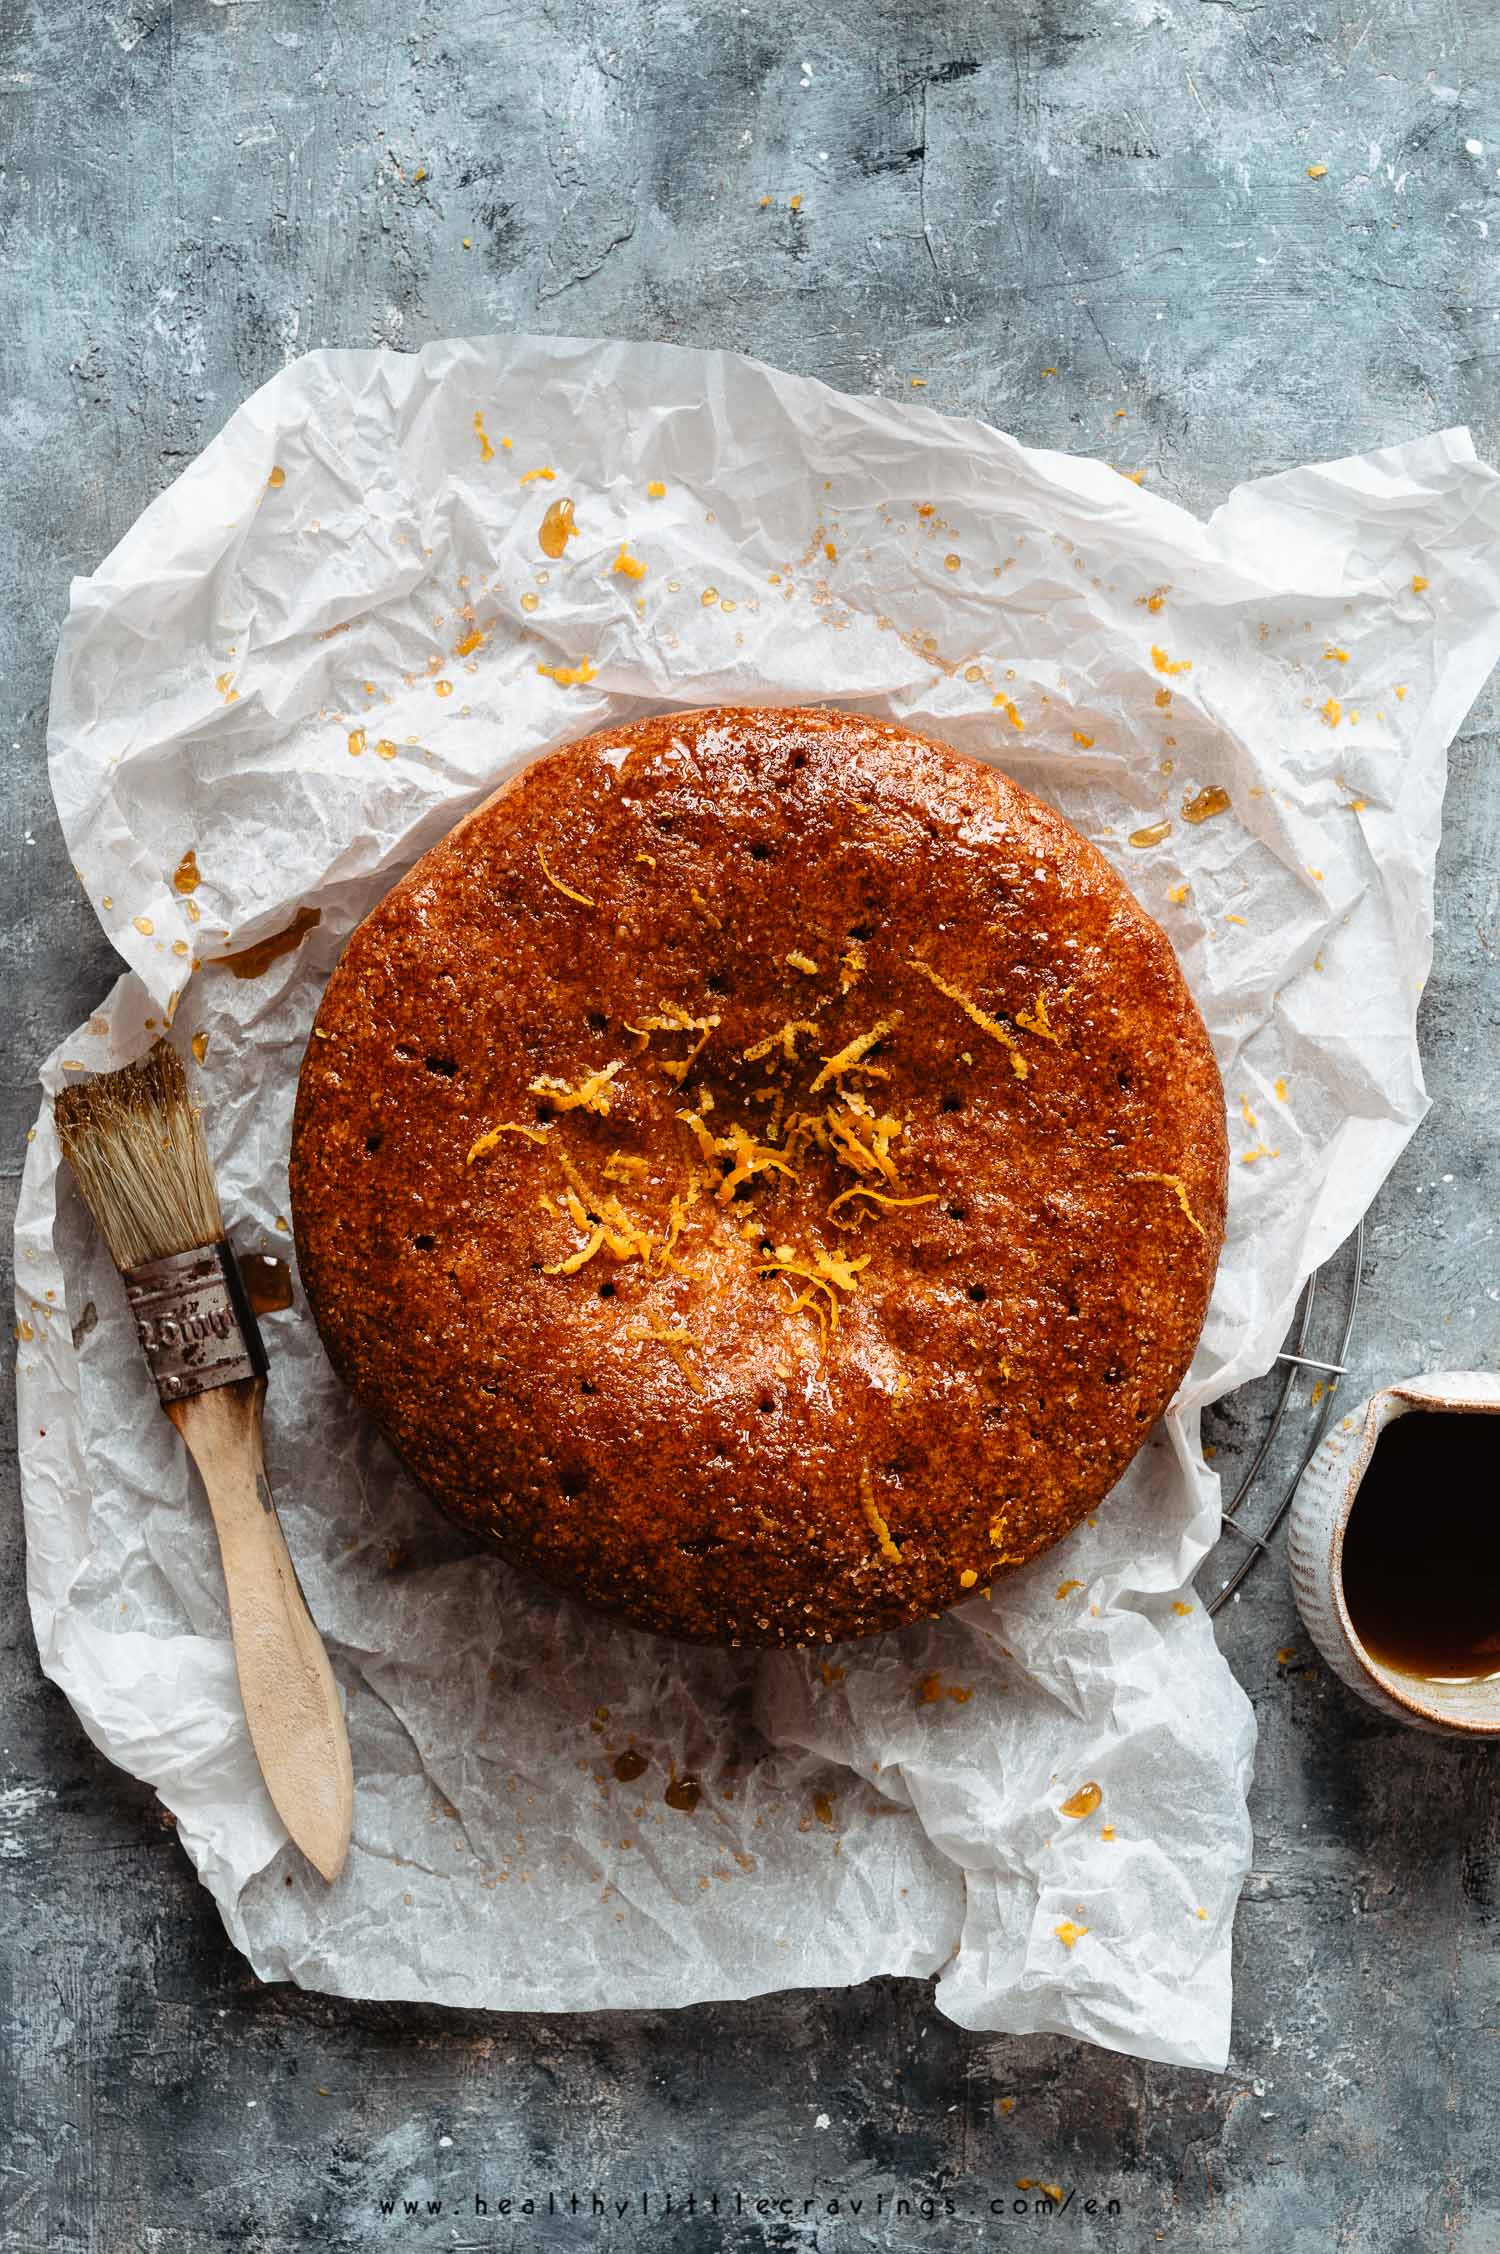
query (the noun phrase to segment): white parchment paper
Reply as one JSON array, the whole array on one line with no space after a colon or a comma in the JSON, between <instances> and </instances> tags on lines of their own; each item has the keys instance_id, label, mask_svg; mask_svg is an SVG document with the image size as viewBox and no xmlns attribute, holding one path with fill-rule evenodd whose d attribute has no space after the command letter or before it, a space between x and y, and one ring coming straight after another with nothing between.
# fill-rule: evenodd
<instances>
[{"instance_id":1,"label":"white parchment paper","mask_svg":"<svg viewBox=\"0 0 1500 2254\"><path fill-rule=\"evenodd\" d=\"M333 1382L302 1301L270 1318L269 1459L290 1542L346 1695L359 1797L349 1868L330 1892L290 1852L261 1786L241 1717L209 1516L141 1366L119 1287L60 1164L48 1107L34 1130L17 1223L21 1424L31 1603L43 1664L110 1758L152 1783L256 1972L343 1993L529 2010L656 2005L935 1971L940 2008L973 2028L1068 2031L1151 2058L1220 2067L1228 2049L1231 1919L1247 1861L1252 1722L1189 1583L1216 1530L1217 1484L1197 1445L1201 1405L1269 1365L1301 1279L1351 1228L1424 1111L1413 1016L1428 964L1445 748L1500 647L1500 485L1460 432L1243 487L1206 526L1099 462L1029 451L982 425L827 389L730 356L556 339L506 338L303 358L255 396L74 595L54 674L51 743L55 795L77 870L130 972L43 1068L44 1087L128 1060L164 1023L205 1053L198 1079L226 1211L239 1247L291 1256L284 1171L296 1071L320 988L349 931L411 860L520 763L585 730L673 704L833 701L903 719L1005 767L1097 841L1172 935L1213 1035L1228 1093L1234 1154L1229 1240L1201 1349L1177 1405L1092 1526L943 1623L807 1656L701 1652L617 1629L464 1545L399 1471ZM309 907L322 921L255 979L214 965ZM543 508L570 494L580 531L559 562L537 547ZM1180 811L1208 789L1230 806L1197 824ZM1086 1781L1102 1790L1088 1818L1058 1812ZM685 1775L703 1788L693 1814L663 1797ZM190 849L203 881L186 895L173 876ZM645 577L612 569L624 543Z\"/></svg>"}]
</instances>

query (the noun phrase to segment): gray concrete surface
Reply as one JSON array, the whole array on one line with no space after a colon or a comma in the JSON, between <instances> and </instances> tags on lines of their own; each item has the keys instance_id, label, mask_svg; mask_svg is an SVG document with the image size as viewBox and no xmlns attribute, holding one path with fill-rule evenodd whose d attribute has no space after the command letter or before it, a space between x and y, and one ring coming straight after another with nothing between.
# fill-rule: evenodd
<instances>
[{"instance_id":1,"label":"gray concrete surface","mask_svg":"<svg viewBox=\"0 0 1500 2254\"><path fill-rule=\"evenodd\" d=\"M71 574L88 571L254 385L310 344L388 344L514 326L737 346L854 390L905 390L1051 446L1102 453L1200 509L1242 477L1467 420L1490 459L1499 451L1500 20L1485 0L1061 0L678 4L425 0L0 0L0 477L0 832L4 853L2 1166L12 1199L37 1059L103 992L112 958L66 866L43 774L47 672ZM7 1387L0 1731L0 2247L41 2250L353 2247L957 2247L1040 2231L1086 2246L1481 2254L1500 2248L1500 2151L1493 2096L1500 2025L1500 1754L1435 1745L1374 1719L1310 1662L1279 1561L1252 1578L1222 1635L1261 1718L1254 1871L1238 1921L1235 2055L1225 2078L1125 2062L1062 2040L971 2038L938 2018L917 1982L671 2014L537 2020L350 2005L257 1985L231 1950L151 1797L100 1761L37 1666L27 1618ZM1495 1365L1500 1348L1495 1225L1500 816L1488 699L1454 749L1436 962L1421 1021L1435 1111L1372 1213L1352 1388L1426 1365ZM1076 2195L1061 2218L989 2217L1023 2177ZM500 2216L499 2199L580 2194L581 2216ZM1226 1464L1254 1431L1253 1393L1218 1420ZM443 2216L381 2217L386 2197L457 2200ZM593 2190L631 2209L591 2216Z\"/></svg>"}]
</instances>

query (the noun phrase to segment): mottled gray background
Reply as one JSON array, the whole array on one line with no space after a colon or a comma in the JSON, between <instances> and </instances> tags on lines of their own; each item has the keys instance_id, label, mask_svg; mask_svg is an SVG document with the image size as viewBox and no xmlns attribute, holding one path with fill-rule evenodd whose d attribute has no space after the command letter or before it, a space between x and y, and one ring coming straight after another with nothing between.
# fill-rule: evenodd
<instances>
[{"instance_id":1,"label":"mottled gray background","mask_svg":"<svg viewBox=\"0 0 1500 2254\"><path fill-rule=\"evenodd\" d=\"M1500 226L1500 22L1489 0L1040 0L668 5L476 0L0 0L0 477L0 826L5 860L3 1156L12 1197L39 1057L101 996L115 966L62 854L42 763L48 670L71 574L88 572L254 385L312 344L389 345L514 326L735 346L856 391L906 392L1054 447L1101 453L1200 510L1244 477L1466 421L1495 457L1500 301L1488 229ZM1238 1922L1235 2054L1224 2078L1126 2062L1059 2039L971 2038L937 2017L920 1982L677 2013L538 2019L348 2005L253 1982L148 1794L100 1761L37 1666L25 1607L10 1392L6 1391L0 1848L6 1991L0 2041L0 2243L8 2250L360 2247L969 2247L986 2203L1029 2176L1078 2195L1064 2217L986 2227L1095 2245L1491 2254L1500 2246L1500 1842L1495 1751L1436 1746L1372 1717L1309 1660L1278 1556L1223 1620L1224 1645L1261 1718L1255 1866ZM1423 1038L1435 1110L1371 1215L1352 1390L1427 1365L1495 1366L1500 1344L1495 1227L1500 806L1487 701L1455 746ZM597 2188L637 2203L626 2221L502 2222L492 2204L506 2193ZM640 2216L638 2194L743 2189L745 2217ZM765 2195L866 2199L839 2223L753 2213ZM960 2218L873 2217L878 2194L954 2198ZM376 2199L456 2197L460 2215L383 2222ZM1217 1429L1226 1462L1254 1425L1249 1395ZM1088 2195L1123 2203L1113 2223L1083 2212Z\"/></svg>"}]
</instances>

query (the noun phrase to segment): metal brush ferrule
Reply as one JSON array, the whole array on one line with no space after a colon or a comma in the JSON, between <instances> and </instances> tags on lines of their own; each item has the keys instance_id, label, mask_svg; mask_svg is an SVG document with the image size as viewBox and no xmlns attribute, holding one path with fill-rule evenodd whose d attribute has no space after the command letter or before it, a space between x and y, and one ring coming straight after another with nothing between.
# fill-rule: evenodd
<instances>
[{"instance_id":1,"label":"metal brush ferrule","mask_svg":"<svg viewBox=\"0 0 1500 2254\"><path fill-rule=\"evenodd\" d=\"M258 1323L246 1296L234 1254L224 1241L151 1261L122 1274L143 1351L164 1404L184 1400L211 1389L246 1379L264 1379L269 1366Z\"/></svg>"}]
</instances>

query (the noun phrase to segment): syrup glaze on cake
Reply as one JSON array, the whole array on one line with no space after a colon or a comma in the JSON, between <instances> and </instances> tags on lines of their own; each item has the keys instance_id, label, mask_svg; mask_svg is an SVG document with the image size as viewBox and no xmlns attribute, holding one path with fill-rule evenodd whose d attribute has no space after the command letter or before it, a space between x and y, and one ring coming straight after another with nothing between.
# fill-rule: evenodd
<instances>
[{"instance_id":1,"label":"syrup glaze on cake","mask_svg":"<svg viewBox=\"0 0 1500 2254\"><path fill-rule=\"evenodd\" d=\"M355 933L328 986L301 1073L291 1163L294 1232L306 1294L335 1367L420 1482L457 1519L554 1584L646 1627L686 1638L768 1644L835 1641L933 1615L1054 1543L1102 1500L1167 1404L1194 1352L1222 1239L1228 1165L1222 1089L1208 1040L1167 940L1098 853L1055 813L991 769L890 725L834 711L704 710L601 733L540 760L426 855Z\"/></svg>"}]
</instances>

